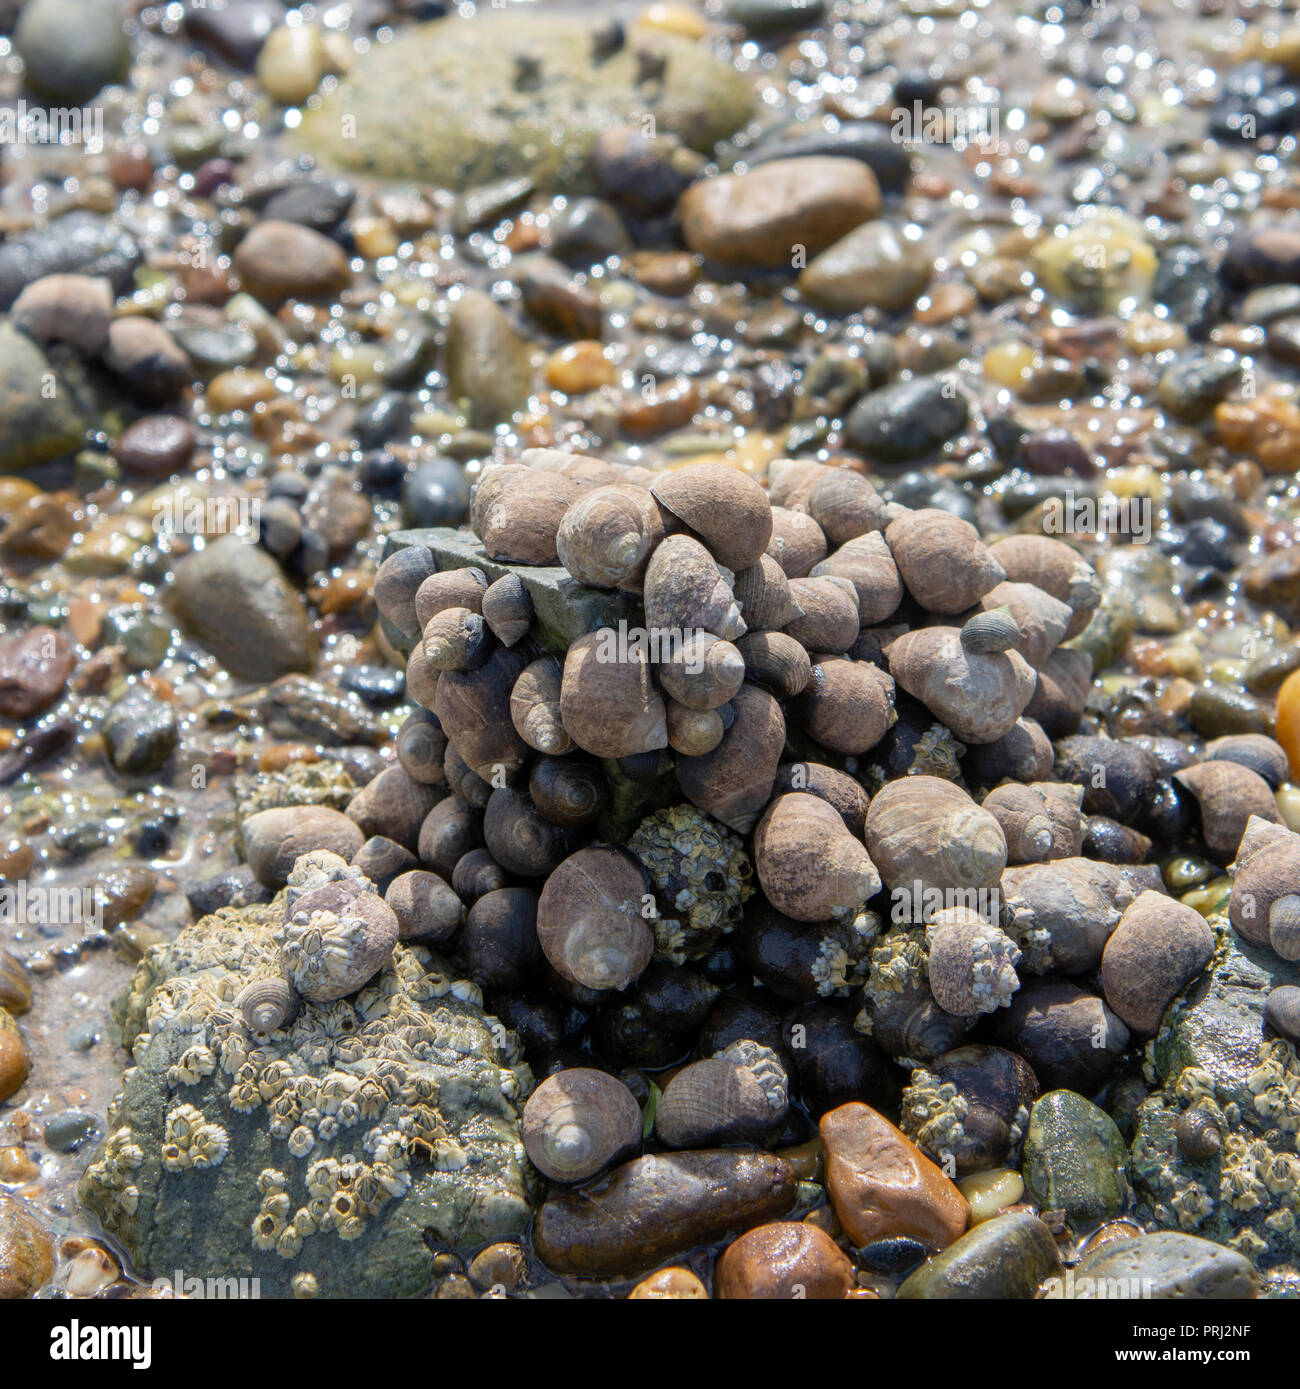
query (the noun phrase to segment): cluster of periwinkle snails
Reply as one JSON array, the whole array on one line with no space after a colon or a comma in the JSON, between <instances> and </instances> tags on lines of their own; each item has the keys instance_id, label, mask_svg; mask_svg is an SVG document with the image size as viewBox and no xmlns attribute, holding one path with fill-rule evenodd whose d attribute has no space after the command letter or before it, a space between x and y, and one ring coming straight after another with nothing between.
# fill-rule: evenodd
<instances>
[{"instance_id":1,"label":"cluster of periwinkle snails","mask_svg":"<svg viewBox=\"0 0 1300 1389\"><path fill-rule=\"evenodd\" d=\"M901 1114L922 1147L960 1152L963 1172L1007 1161L1023 1129L1016 1116L1042 1090L1064 1087L1094 1096L1213 955L1213 935L1199 913L1169 895L1156 859L1202 834L1209 858L1227 864L1252 824L1242 866L1260 910L1237 930L1295 960L1300 954L1300 837L1278 828L1273 791L1287 773L1280 747L1265 737L1225 738L1201 750L1172 739L1081 734L1093 663L1079 637L1102 600L1098 577L1070 544L1023 532L991 542L956 514L889 503L861 472L796 459L773 462L767 487L726 465L698 464L656 474L549 449L483 472L471 508L486 567L444 567L420 544L393 552L375 578L378 607L409 648L407 695L418 707L396 738L397 763L363 790L366 873L377 882L419 882L419 902L394 902L402 933L459 953L494 1013L518 1032L542 1083L526 1110L524 1142L537 1168L556 1181L582 1181L639 1149L646 1073L682 1065L660 1097L652 1129L663 1146L798 1142L816 1116L851 1099L894 1108L911 1072ZM551 650L529 594L534 579L554 585L557 565L582 589L608 593L652 639L639 646L602 627ZM935 1085L964 1102L941 1122L923 1099ZM1295 1027L1295 1000L1279 999L1271 1025Z\"/></svg>"}]
</instances>

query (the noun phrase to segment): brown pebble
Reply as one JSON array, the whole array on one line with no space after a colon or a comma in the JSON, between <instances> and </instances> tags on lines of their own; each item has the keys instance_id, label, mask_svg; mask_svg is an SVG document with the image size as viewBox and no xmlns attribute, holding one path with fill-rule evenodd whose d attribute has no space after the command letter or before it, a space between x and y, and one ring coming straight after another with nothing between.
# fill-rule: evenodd
<instances>
[{"instance_id":1,"label":"brown pebble","mask_svg":"<svg viewBox=\"0 0 1300 1389\"><path fill-rule=\"evenodd\" d=\"M816 1227L797 1222L775 1222L747 1232L724 1251L715 1270L715 1290L721 1299L801 1299L840 1300L854 1285L855 1275L852 1263L826 1233Z\"/></svg>"},{"instance_id":2,"label":"brown pebble","mask_svg":"<svg viewBox=\"0 0 1300 1389\"><path fill-rule=\"evenodd\" d=\"M53 560L61 557L79 528L80 513L71 494L61 492L37 495L15 506L8 514L8 520L0 532L0 547L8 554L35 560Z\"/></svg>"},{"instance_id":3,"label":"brown pebble","mask_svg":"<svg viewBox=\"0 0 1300 1389\"><path fill-rule=\"evenodd\" d=\"M57 700L76 664L75 650L64 634L46 626L36 626L22 633L0 638L0 716L13 719L24 719L44 711Z\"/></svg>"},{"instance_id":4,"label":"brown pebble","mask_svg":"<svg viewBox=\"0 0 1300 1389\"><path fill-rule=\"evenodd\" d=\"M25 1202L10 1196L0 1196L0 1300L15 1300L29 1298L49 1281L54 1271L54 1253L51 1235Z\"/></svg>"},{"instance_id":5,"label":"brown pebble","mask_svg":"<svg viewBox=\"0 0 1300 1389\"><path fill-rule=\"evenodd\" d=\"M708 1298L708 1292L701 1280L689 1269L678 1265L660 1270L638 1283L629 1295L629 1300L704 1300Z\"/></svg>"},{"instance_id":6,"label":"brown pebble","mask_svg":"<svg viewBox=\"0 0 1300 1389\"><path fill-rule=\"evenodd\" d=\"M966 1228L970 1206L954 1183L895 1126L869 1106L854 1101L823 1115L819 1127L826 1154L826 1186L837 1216L854 1245L859 1246L895 1236L908 1236L939 1250L954 1242Z\"/></svg>"},{"instance_id":7,"label":"brown pebble","mask_svg":"<svg viewBox=\"0 0 1300 1389\"><path fill-rule=\"evenodd\" d=\"M0 1147L0 1185L13 1186L22 1186L34 1180L40 1173L39 1165L26 1153L24 1148L18 1145Z\"/></svg>"},{"instance_id":8,"label":"brown pebble","mask_svg":"<svg viewBox=\"0 0 1300 1389\"><path fill-rule=\"evenodd\" d=\"M310 228L287 222L271 220L257 224L241 241L234 254L234 264L246 290L259 300L274 303L287 299L313 299L335 294L350 282L351 272L346 255L337 243Z\"/></svg>"},{"instance_id":9,"label":"brown pebble","mask_svg":"<svg viewBox=\"0 0 1300 1389\"><path fill-rule=\"evenodd\" d=\"M31 980L29 971L20 959L6 950L0 948L0 1008L16 1016L26 1013L31 1005Z\"/></svg>"},{"instance_id":10,"label":"brown pebble","mask_svg":"<svg viewBox=\"0 0 1300 1389\"><path fill-rule=\"evenodd\" d=\"M140 144L133 144L115 150L110 157L109 172L118 191L129 191L144 192L151 186L154 174L154 165L147 146Z\"/></svg>"},{"instance_id":11,"label":"brown pebble","mask_svg":"<svg viewBox=\"0 0 1300 1389\"><path fill-rule=\"evenodd\" d=\"M7 1011L0 1009L0 1101L8 1100L25 1085L30 1065L30 1056L24 1039L15 1020Z\"/></svg>"},{"instance_id":12,"label":"brown pebble","mask_svg":"<svg viewBox=\"0 0 1300 1389\"><path fill-rule=\"evenodd\" d=\"M479 1252L470 1263L467 1270L469 1278L482 1289L500 1289L508 1292L517 1289L527 1282L527 1261L521 1246L513 1241L500 1241Z\"/></svg>"},{"instance_id":13,"label":"brown pebble","mask_svg":"<svg viewBox=\"0 0 1300 1389\"><path fill-rule=\"evenodd\" d=\"M114 456L124 469L154 478L170 477L185 470L193 454L196 442L196 430L188 421L173 415L151 415L136 421L123 432L114 448Z\"/></svg>"}]
</instances>

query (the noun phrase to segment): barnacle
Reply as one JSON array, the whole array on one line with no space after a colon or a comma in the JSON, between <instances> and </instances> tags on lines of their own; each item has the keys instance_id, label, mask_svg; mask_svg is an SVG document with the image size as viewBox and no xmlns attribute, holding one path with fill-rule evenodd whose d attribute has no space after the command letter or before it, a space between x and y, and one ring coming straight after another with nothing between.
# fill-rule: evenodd
<instances>
[{"instance_id":1,"label":"barnacle","mask_svg":"<svg viewBox=\"0 0 1300 1389\"><path fill-rule=\"evenodd\" d=\"M1216 1202L1205 1188L1194 1182L1188 1184L1174 1197L1170 1203L1180 1228L1189 1231L1199 1228L1209 1216L1214 1213Z\"/></svg>"},{"instance_id":2,"label":"barnacle","mask_svg":"<svg viewBox=\"0 0 1300 1389\"><path fill-rule=\"evenodd\" d=\"M937 1161L951 1169L955 1168L957 1154L965 1139L963 1123L969 1111L969 1104L952 1082L944 1082L923 1067L912 1071L911 1084L903 1091L900 1124L903 1131Z\"/></svg>"},{"instance_id":3,"label":"barnacle","mask_svg":"<svg viewBox=\"0 0 1300 1389\"><path fill-rule=\"evenodd\" d=\"M789 1103L789 1078L775 1051L748 1039L737 1041L716 1053L714 1059L731 1062L746 1067L756 1079L767 1098L773 1114L782 1114Z\"/></svg>"},{"instance_id":4,"label":"barnacle","mask_svg":"<svg viewBox=\"0 0 1300 1389\"><path fill-rule=\"evenodd\" d=\"M304 1125L300 1125L293 1129L288 1138L288 1147L290 1152L294 1157L301 1158L306 1157L316 1145L316 1137L312 1130Z\"/></svg>"},{"instance_id":5,"label":"barnacle","mask_svg":"<svg viewBox=\"0 0 1300 1389\"><path fill-rule=\"evenodd\" d=\"M642 863L663 911L653 922L656 939L656 957L677 964L706 955L721 935L731 931L740 920L743 904L754 891L753 869L741 837L694 807L684 803L663 809L643 819L629 838L628 846Z\"/></svg>"},{"instance_id":6,"label":"barnacle","mask_svg":"<svg viewBox=\"0 0 1300 1389\"><path fill-rule=\"evenodd\" d=\"M888 933L870 953L870 971L865 987L867 1000L877 1004L885 1003L892 995L899 995L924 985L926 981L926 958L923 943L923 931L895 930Z\"/></svg>"}]
</instances>

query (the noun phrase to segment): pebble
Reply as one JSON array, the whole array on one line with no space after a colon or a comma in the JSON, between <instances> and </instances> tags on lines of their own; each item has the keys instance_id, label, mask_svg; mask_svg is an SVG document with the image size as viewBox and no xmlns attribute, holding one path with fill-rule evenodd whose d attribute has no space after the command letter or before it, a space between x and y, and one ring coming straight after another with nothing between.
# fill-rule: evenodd
<instances>
[{"instance_id":1,"label":"pebble","mask_svg":"<svg viewBox=\"0 0 1300 1389\"><path fill-rule=\"evenodd\" d=\"M1102 958L1101 981L1106 1002L1134 1033L1154 1036L1167 1006L1206 965L1214 950L1214 936L1202 915L1160 892L1146 891L1128 907L1106 945Z\"/></svg>"},{"instance_id":2,"label":"pebble","mask_svg":"<svg viewBox=\"0 0 1300 1389\"><path fill-rule=\"evenodd\" d=\"M296 181L273 195L261 210L264 221L291 223L307 227L326 236L344 223L356 200L356 190L347 180L336 178L311 178Z\"/></svg>"},{"instance_id":3,"label":"pebble","mask_svg":"<svg viewBox=\"0 0 1300 1389\"><path fill-rule=\"evenodd\" d=\"M1287 754L1292 780L1300 779L1300 670L1288 676L1279 688L1277 698L1275 727L1272 734Z\"/></svg>"},{"instance_id":4,"label":"pebble","mask_svg":"<svg viewBox=\"0 0 1300 1389\"><path fill-rule=\"evenodd\" d=\"M233 868L220 870L194 882L185 889L186 898L196 919L212 914L224 906L238 907L270 901L271 891L260 883L248 865L240 865Z\"/></svg>"},{"instance_id":5,"label":"pebble","mask_svg":"<svg viewBox=\"0 0 1300 1389\"><path fill-rule=\"evenodd\" d=\"M95 1115L73 1109L64 1111L47 1121L43 1129L43 1140L55 1152L68 1153L76 1152L94 1133L98 1122Z\"/></svg>"},{"instance_id":6,"label":"pebble","mask_svg":"<svg viewBox=\"0 0 1300 1389\"><path fill-rule=\"evenodd\" d=\"M859 160L871 170L882 189L893 192L901 191L912 175L913 160L906 144L896 139L890 125L872 120L843 120L832 129L819 125L791 127L768 140L761 141L754 149L750 162L755 165L775 159L789 159L826 156Z\"/></svg>"},{"instance_id":7,"label":"pebble","mask_svg":"<svg viewBox=\"0 0 1300 1389\"><path fill-rule=\"evenodd\" d=\"M0 949L0 1008L15 1016L20 1016L29 1010L31 1002L31 975L24 963L5 949ZM0 874L0 877L23 876L11 874Z\"/></svg>"},{"instance_id":8,"label":"pebble","mask_svg":"<svg viewBox=\"0 0 1300 1389\"><path fill-rule=\"evenodd\" d=\"M710 1243L732 1231L748 1229L786 1214L795 1204L797 1184L790 1166L774 1154L738 1149L719 1149L638 1157L576 1191L554 1191L538 1210L533 1233L535 1251L549 1269L561 1275L598 1278L634 1276L698 1245Z\"/></svg>"},{"instance_id":9,"label":"pebble","mask_svg":"<svg viewBox=\"0 0 1300 1389\"><path fill-rule=\"evenodd\" d=\"M773 268L794 266L797 247L802 247L805 258L818 255L855 227L876 217L880 209L880 189L870 169L857 161L825 156L775 160L739 174L725 174L693 184L678 201L683 233L688 248L728 265Z\"/></svg>"},{"instance_id":10,"label":"pebble","mask_svg":"<svg viewBox=\"0 0 1300 1389\"><path fill-rule=\"evenodd\" d=\"M23 289L10 310L10 322L39 342L65 342L87 354L96 353L106 342L113 310L113 289L106 278L75 274L55 274L42 277Z\"/></svg>"},{"instance_id":11,"label":"pebble","mask_svg":"<svg viewBox=\"0 0 1300 1389\"><path fill-rule=\"evenodd\" d=\"M196 431L188 421L174 415L151 415L136 421L123 432L114 448L114 456L125 470L156 478L171 477L185 470L193 455L197 439Z\"/></svg>"},{"instance_id":12,"label":"pebble","mask_svg":"<svg viewBox=\"0 0 1300 1389\"><path fill-rule=\"evenodd\" d=\"M318 25L301 23L291 26L283 24L272 30L259 52L255 67L256 74L261 85L272 98L285 105L300 105L313 95L331 64L323 32Z\"/></svg>"},{"instance_id":13,"label":"pebble","mask_svg":"<svg viewBox=\"0 0 1300 1389\"><path fill-rule=\"evenodd\" d=\"M53 103L76 107L92 100L106 85L125 81L130 61L130 49L117 8L94 0L31 0L24 6L14 36L14 46L23 58L27 88Z\"/></svg>"},{"instance_id":14,"label":"pebble","mask_svg":"<svg viewBox=\"0 0 1300 1389\"><path fill-rule=\"evenodd\" d=\"M845 425L845 436L853 445L874 458L886 462L903 462L919 458L939 448L965 428L969 417L969 402L966 395L941 377L919 376L872 392L859 401L850 413Z\"/></svg>"},{"instance_id":15,"label":"pebble","mask_svg":"<svg viewBox=\"0 0 1300 1389\"><path fill-rule=\"evenodd\" d=\"M856 1283L853 1265L828 1234L811 1224L796 1222L773 1222L749 1231L725 1249L714 1271L714 1289L720 1299L802 1299L841 1300Z\"/></svg>"},{"instance_id":16,"label":"pebble","mask_svg":"<svg viewBox=\"0 0 1300 1389\"><path fill-rule=\"evenodd\" d=\"M613 364L605 355L602 345L596 341L582 341L572 343L554 353L548 360L545 371L548 384L567 395L581 395L615 383L617 374Z\"/></svg>"},{"instance_id":17,"label":"pebble","mask_svg":"<svg viewBox=\"0 0 1300 1389\"><path fill-rule=\"evenodd\" d=\"M908 239L885 221L872 221L858 227L810 262L800 275L797 283L800 293L813 305L839 313L852 313L870 306L891 311L909 308L926 287L933 272L933 259L920 241Z\"/></svg>"},{"instance_id":18,"label":"pebble","mask_svg":"<svg viewBox=\"0 0 1300 1389\"><path fill-rule=\"evenodd\" d=\"M117 319L111 324L103 357L105 364L120 380L130 395L141 404L155 406L166 404L180 394L191 378L191 369L185 353L169 332L160 324L144 317L133 316Z\"/></svg>"},{"instance_id":19,"label":"pebble","mask_svg":"<svg viewBox=\"0 0 1300 1389\"><path fill-rule=\"evenodd\" d=\"M660 1270L639 1282L629 1295L629 1300L706 1300L709 1292L697 1275L689 1269L681 1266L672 1266Z\"/></svg>"},{"instance_id":20,"label":"pebble","mask_svg":"<svg viewBox=\"0 0 1300 1389\"><path fill-rule=\"evenodd\" d=\"M1231 240L1220 266L1220 274L1227 285L1238 292L1266 286L1300 283L1300 227L1293 222L1274 222L1254 226L1236 234Z\"/></svg>"},{"instance_id":21,"label":"pebble","mask_svg":"<svg viewBox=\"0 0 1300 1389\"><path fill-rule=\"evenodd\" d=\"M42 493L9 507L0 502L0 514L9 517L0 534L0 546L9 554L37 560L52 560L61 557L80 528L80 513L73 496L67 493Z\"/></svg>"},{"instance_id":22,"label":"pebble","mask_svg":"<svg viewBox=\"0 0 1300 1389\"><path fill-rule=\"evenodd\" d=\"M49 708L60 696L76 664L76 653L64 633L46 626L36 626L24 632L0 636L0 715L15 720L26 719Z\"/></svg>"},{"instance_id":23,"label":"pebble","mask_svg":"<svg viewBox=\"0 0 1300 1389\"><path fill-rule=\"evenodd\" d=\"M16 1197L0 1194L0 1300L28 1299L51 1279L54 1269L54 1250L50 1233L31 1211L27 1204Z\"/></svg>"},{"instance_id":24,"label":"pebble","mask_svg":"<svg viewBox=\"0 0 1300 1389\"><path fill-rule=\"evenodd\" d=\"M1041 1282L1061 1270L1061 1262L1054 1237L1042 1220L1028 1211L1001 1214L980 1223L907 1278L897 1292L898 1300L995 1299L1032 1300Z\"/></svg>"},{"instance_id":25,"label":"pebble","mask_svg":"<svg viewBox=\"0 0 1300 1389\"><path fill-rule=\"evenodd\" d=\"M826 0L727 0L725 12L728 19L743 26L749 33L766 34L813 27L822 20L826 11Z\"/></svg>"},{"instance_id":26,"label":"pebble","mask_svg":"<svg viewBox=\"0 0 1300 1389\"><path fill-rule=\"evenodd\" d=\"M26 1081L30 1065L30 1055L25 1041L13 1016L6 1010L0 1009L0 1102L8 1100L23 1087ZM4 1262L0 1260L0 1270Z\"/></svg>"},{"instance_id":27,"label":"pebble","mask_svg":"<svg viewBox=\"0 0 1300 1389\"><path fill-rule=\"evenodd\" d=\"M302 600L270 555L234 535L220 538L176 565L172 597L175 610L190 632L234 674L248 680L269 680L294 671L310 671L314 666L317 642Z\"/></svg>"},{"instance_id":28,"label":"pebble","mask_svg":"<svg viewBox=\"0 0 1300 1389\"><path fill-rule=\"evenodd\" d=\"M601 132L594 143L591 156L593 172L605 195L637 216L651 217L670 208L689 184L700 163L700 157L684 147L676 137L665 132L650 134L639 125L619 125Z\"/></svg>"},{"instance_id":29,"label":"pebble","mask_svg":"<svg viewBox=\"0 0 1300 1389\"><path fill-rule=\"evenodd\" d=\"M153 696L141 686L134 686L113 705L104 721L103 732L109 760L116 771L126 776L144 776L159 770L176 749L179 739L179 728L175 712L171 706Z\"/></svg>"},{"instance_id":30,"label":"pebble","mask_svg":"<svg viewBox=\"0 0 1300 1389\"><path fill-rule=\"evenodd\" d=\"M436 456L416 465L406 476L402 489L402 509L404 522L410 527L454 527L466 519L469 507L470 479L462 464L451 458Z\"/></svg>"},{"instance_id":31,"label":"pebble","mask_svg":"<svg viewBox=\"0 0 1300 1389\"><path fill-rule=\"evenodd\" d=\"M242 323L216 323L205 321L188 321L182 318L172 328L175 338L199 372L205 376L247 366L254 362L258 353L257 339L251 330Z\"/></svg>"},{"instance_id":32,"label":"pebble","mask_svg":"<svg viewBox=\"0 0 1300 1389\"><path fill-rule=\"evenodd\" d=\"M599 339L603 323L603 312L598 298L591 289L578 283L565 266L547 256L535 255L526 258L518 281L524 309L540 326L557 336L574 339Z\"/></svg>"},{"instance_id":33,"label":"pebble","mask_svg":"<svg viewBox=\"0 0 1300 1389\"><path fill-rule=\"evenodd\" d=\"M465 400L471 426L488 429L508 419L527 402L532 383L531 351L527 343L517 334L503 310L483 292L471 291L464 293L450 311L445 351L445 369L449 391L454 400Z\"/></svg>"},{"instance_id":34,"label":"pebble","mask_svg":"<svg viewBox=\"0 0 1300 1389\"><path fill-rule=\"evenodd\" d=\"M265 41L274 28L284 22L285 9L277 0L229 0L219 7L208 0L187 0L185 11L185 30L206 49L238 68L252 69Z\"/></svg>"},{"instance_id":35,"label":"pebble","mask_svg":"<svg viewBox=\"0 0 1300 1389\"><path fill-rule=\"evenodd\" d=\"M71 453L85 438L86 423L69 390L59 387L59 376L39 347L32 340L7 323L0 326L0 472L9 473L24 470ZM3 252L7 242L0 244L0 280L3 276ZM52 378L56 386L52 392L47 389Z\"/></svg>"},{"instance_id":36,"label":"pebble","mask_svg":"<svg viewBox=\"0 0 1300 1389\"><path fill-rule=\"evenodd\" d=\"M141 257L141 249L133 237L108 218L82 209L59 216L41 228L11 236L0 244L0 308L10 308L25 287L49 275L72 273L107 278L117 294L129 289L133 272Z\"/></svg>"},{"instance_id":37,"label":"pebble","mask_svg":"<svg viewBox=\"0 0 1300 1389\"><path fill-rule=\"evenodd\" d=\"M245 290L264 303L274 304L287 299L308 300L332 296L347 286L352 278L346 255L338 244L308 227L285 221L261 221L247 234L235 250L233 262Z\"/></svg>"},{"instance_id":38,"label":"pebble","mask_svg":"<svg viewBox=\"0 0 1300 1389\"><path fill-rule=\"evenodd\" d=\"M611 205L597 198L584 197L572 200L552 220L550 227L550 251L557 259L577 268L585 269L614 257L627 255L632 250L632 243L620 216Z\"/></svg>"},{"instance_id":39,"label":"pebble","mask_svg":"<svg viewBox=\"0 0 1300 1389\"><path fill-rule=\"evenodd\" d=\"M272 808L258 812L244 820L241 831L247 863L260 883L275 890L283 887L296 859L302 854L316 850L328 850L350 862L367 837L356 823L341 812L317 805Z\"/></svg>"},{"instance_id":40,"label":"pebble","mask_svg":"<svg viewBox=\"0 0 1300 1389\"><path fill-rule=\"evenodd\" d=\"M1082 1279L1105 1280L1107 1300L1246 1300L1258 1297L1260 1277L1249 1261L1234 1250L1193 1235L1172 1231L1162 1231L1130 1239L1116 1240L1085 1256L1073 1271L1076 1290Z\"/></svg>"},{"instance_id":41,"label":"pebble","mask_svg":"<svg viewBox=\"0 0 1300 1389\"><path fill-rule=\"evenodd\" d=\"M839 1221L853 1243L860 1246L894 1236L911 1236L936 1249L952 1243L965 1230L970 1208L958 1189L904 1134L874 1109L853 1101L823 1115L819 1128L826 1155L826 1188Z\"/></svg>"},{"instance_id":42,"label":"pebble","mask_svg":"<svg viewBox=\"0 0 1300 1389\"><path fill-rule=\"evenodd\" d=\"M257 405L275 399L278 393L275 383L263 373L237 368L220 373L209 384L206 398L209 411L220 416L236 412L252 413Z\"/></svg>"},{"instance_id":43,"label":"pebble","mask_svg":"<svg viewBox=\"0 0 1300 1389\"><path fill-rule=\"evenodd\" d=\"M970 1219L972 1226L988 1220L1020 1201L1024 1191L1023 1180L1018 1172L1008 1169L992 1169L960 1178L957 1184L970 1206Z\"/></svg>"},{"instance_id":44,"label":"pebble","mask_svg":"<svg viewBox=\"0 0 1300 1389\"><path fill-rule=\"evenodd\" d=\"M1032 1107L1023 1150L1022 1171L1028 1196L1043 1210L1060 1210L1076 1228L1090 1228L1120 1213L1128 1195L1124 1172L1128 1150L1114 1121L1108 1114L1072 1090L1056 1090L1043 1095Z\"/></svg>"}]
</instances>

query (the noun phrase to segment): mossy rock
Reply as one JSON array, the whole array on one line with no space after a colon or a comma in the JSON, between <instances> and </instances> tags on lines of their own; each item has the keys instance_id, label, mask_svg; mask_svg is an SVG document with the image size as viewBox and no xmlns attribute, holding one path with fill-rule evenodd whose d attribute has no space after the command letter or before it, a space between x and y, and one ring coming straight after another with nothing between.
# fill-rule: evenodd
<instances>
[{"instance_id":1,"label":"mossy rock","mask_svg":"<svg viewBox=\"0 0 1300 1389\"><path fill-rule=\"evenodd\" d=\"M530 176L539 188L569 192L589 190L588 154L598 132L610 126L653 119L658 130L674 133L694 149L706 151L747 123L754 109L749 80L714 57L705 45L665 34L633 35L611 55L601 58L597 26L582 19L512 13L438 20L369 50L335 92L304 120L298 140L308 152L344 168L427 182L449 189L467 189L508 177ZM648 51L664 61L643 59Z\"/></svg>"},{"instance_id":2,"label":"mossy rock","mask_svg":"<svg viewBox=\"0 0 1300 1389\"><path fill-rule=\"evenodd\" d=\"M306 1002L287 1027L266 1035L251 1033L232 1000L249 979L279 972L276 931L286 905L283 895L270 904L221 911L185 929L172 944L150 951L114 1007L124 1043L136 1059L108 1113L107 1136L81 1181L80 1198L123 1245L140 1273L152 1277L257 1278L262 1296L415 1297L429 1282L436 1249L469 1250L520 1232L528 1221L539 1183L520 1146L519 1113L532 1082L513 1035L485 1015L443 962L421 948L399 944L386 968L357 994L322 1006Z\"/></svg>"}]
</instances>

